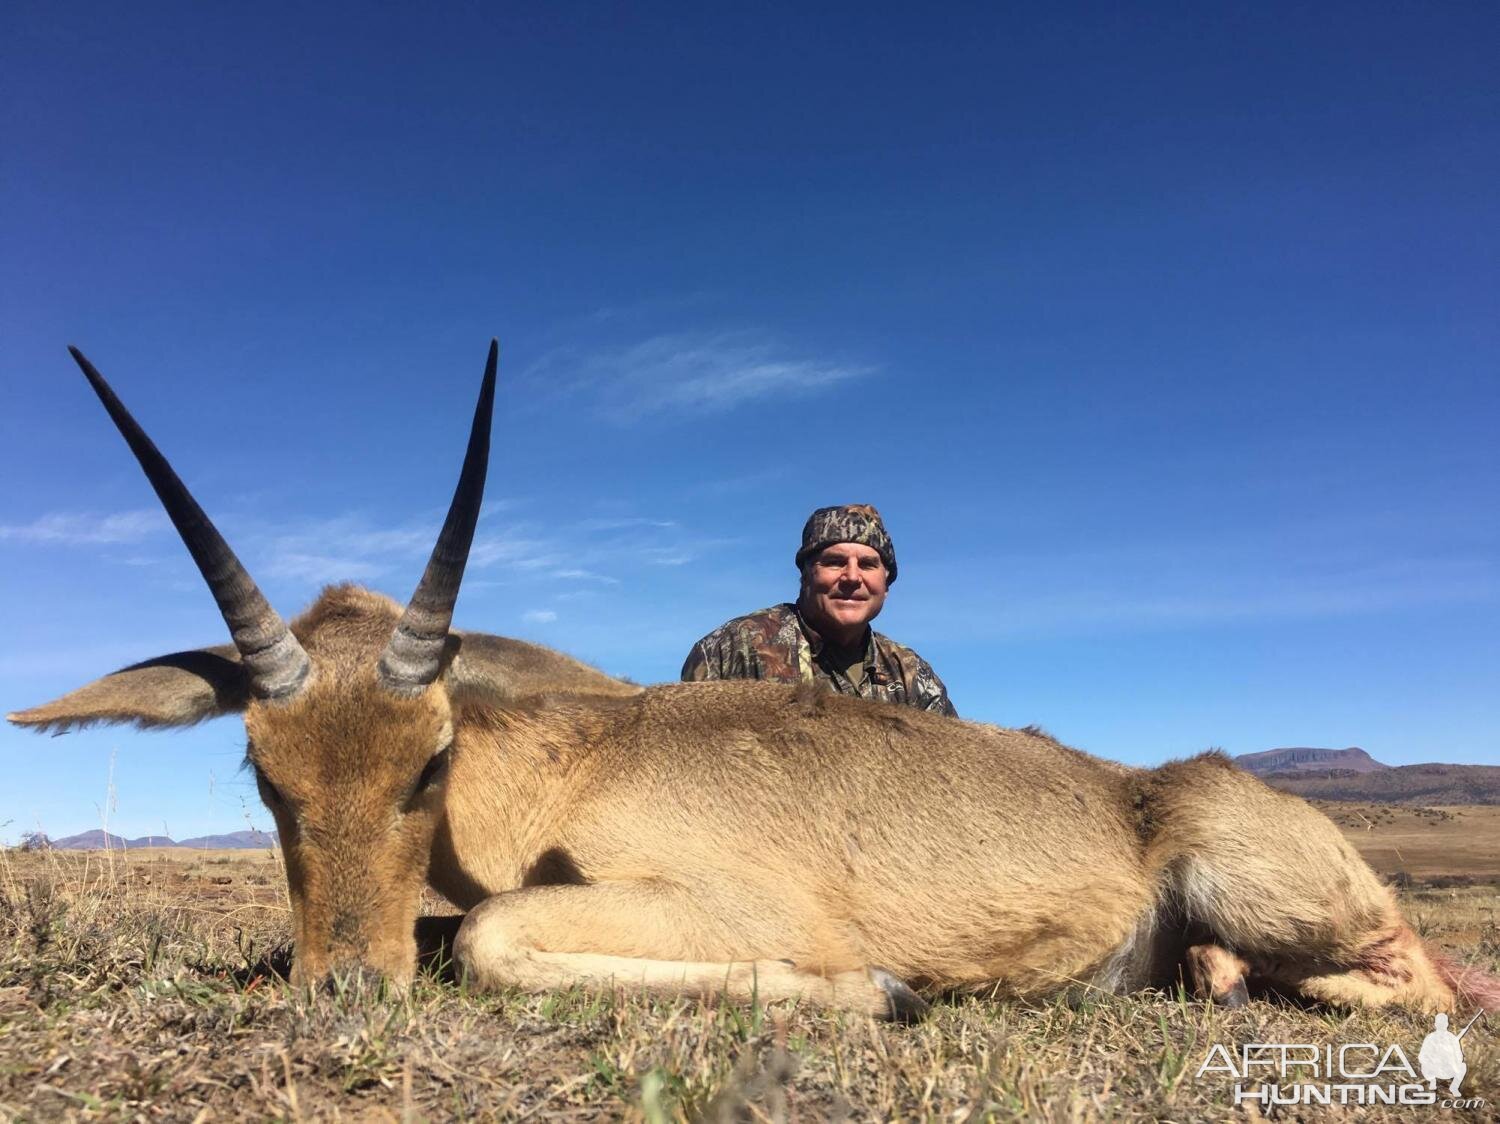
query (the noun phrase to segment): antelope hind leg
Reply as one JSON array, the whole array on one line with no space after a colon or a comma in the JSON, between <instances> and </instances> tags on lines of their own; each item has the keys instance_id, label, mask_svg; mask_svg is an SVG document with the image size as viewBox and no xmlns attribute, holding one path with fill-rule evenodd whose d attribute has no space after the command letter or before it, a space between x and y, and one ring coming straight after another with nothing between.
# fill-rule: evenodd
<instances>
[{"instance_id":1,"label":"antelope hind leg","mask_svg":"<svg viewBox=\"0 0 1500 1124\"><path fill-rule=\"evenodd\" d=\"M1282 987L1294 990L1313 1000L1341 1006L1379 1006L1396 1005L1430 1014L1454 1010L1454 993L1435 967L1413 930L1394 915L1388 927L1370 934L1346 963L1335 966L1315 966L1281 962L1254 966L1255 973Z\"/></svg>"},{"instance_id":2,"label":"antelope hind leg","mask_svg":"<svg viewBox=\"0 0 1500 1124\"><path fill-rule=\"evenodd\" d=\"M1213 943L1248 965L1250 975L1314 1000L1342 1006L1396 1005L1427 1012L1452 1010L1455 995L1400 912L1392 894L1328 819L1302 800L1272 790L1215 754L1163 766L1150 775L1147 797L1157 831L1151 845L1188 920L1210 932ZM1203 965L1212 979L1228 962L1212 953Z\"/></svg>"},{"instance_id":3,"label":"antelope hind leg","mask_svg":"<svg viewBox=\"0 0 1500 1124\"><path fill-rule=\"evenodd\" d=\"M645 883L538 886L495 895L471 910L458 931L454 952L460 971L483 987L512 986L533 992L574 986L635 988L656 997L724 995L740 1002L794 1000L901 1021L913 1021L926 1013L927 1004L901 982L879 968L863 968L826 975L801 970L784 959L709 960L690 958L692 950L715 947L721 940L686 891Z\"/></svg>"}]
</instances>

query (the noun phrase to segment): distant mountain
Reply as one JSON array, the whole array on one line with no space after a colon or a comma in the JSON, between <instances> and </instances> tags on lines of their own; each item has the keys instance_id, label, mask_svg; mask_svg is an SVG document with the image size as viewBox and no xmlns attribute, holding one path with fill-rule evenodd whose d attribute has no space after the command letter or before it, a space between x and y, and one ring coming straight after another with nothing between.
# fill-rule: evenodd
<instances>
[{"instance_id":1,"label":"distant mountain","mask_svg":"<svg viewBox=\"0 0 1500 1124\"><path fill-rule=\"evenodd\" d=\"M1384 765L1356 745L1345 749L1314 749L1302 745L1291 749L1269 749L1261 753L1241 753L1235 764L1282 791L1316 800L1364 800L1376 804L1415 804L1422 807L1437 804L1500 804L1500 765Z\"/></svg>"},{"instance_id":2,"label":"distant mountain","mask_svg":"<svg viewBox=\"0 0 1500 1124\"><path fill-rule=\"evenodd\" d=\"M1422 806L1472 804L1500 804L1500 766L1438 764L1434 763L1393 767L1377 761L1360 747L1337 748L1287 747L1236 756L1233 762L1277 789L1308 798Z\"/></svg>"},{"instance_id":3,"label":"distant mountain","mask_svg":"<svg viewBox=\"0 0 1500 1124\"><path fill-rule=\"evenodd\" d=\"M97 829L52 841L52 847L59 849L106 849L158 847L177 845L169 838L153 836L142 837L135 839L128 839Z\"/></svg>"},{"instance_id":4,"label":"distant mountain","mask_svg":"<svg viewBox=\"0 0 1500 1124\"><path fill-rule=\"evenodd\" d=\"M266 848L277 844L279 840L275 832L267 833L252 829L227 834L198 837L178 842L163 836L150 836L128 839L96 829L83 833L51 841L52 847L59 849L93 850L100 849L134 849L152 847L172 847L206 849L247 849Z\"/></svg>"},{"instance_id":5,"label":"distant mountain","mask_svg":"<svg viewBox=\"0 0 1500 1124\"><path fill-rule=\"evenodd\" d=\"M181 841L175 846L205 849L262 849L277 845L279 841L278 833L272 832L268 833L253 829L231 833L196 837Z\"/></svg>"},{"instance_id":6,"label":"distant mountain","mask_svg":"<svg viewBox=\"0 0 1500 1124\"><path fill-rule=\"evenodd\" d=\"M1433 763L1383 768L1362 772L1342 769L1304 770L1264 774L1260 778L1273 787L1302 797L1336 801L1354 801L1414 806L1455 805L1500 805L1500 766L1443 764Z\"/></svg>"},{"instance_id":7,"label":"distant mountain","mask_svg":"<svg viewBox=\"0 0 1500 1124\"><path fill-rule=\"evenodd\" d=\"M1288 747L1240 755L1233 759L1235 764L1241 768L1261 776L1274 774L1312 772L1323 773L1334 770L1363 774L1386 770L1390 767L1373 759L1360 747L1339 749L1304 747Z\"/></svg>"}]
</instances>

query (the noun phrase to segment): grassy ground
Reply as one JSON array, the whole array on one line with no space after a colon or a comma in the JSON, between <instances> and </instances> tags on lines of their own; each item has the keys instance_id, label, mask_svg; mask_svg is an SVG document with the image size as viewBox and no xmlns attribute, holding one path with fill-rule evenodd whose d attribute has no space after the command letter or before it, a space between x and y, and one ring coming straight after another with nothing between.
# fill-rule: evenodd
<instances>
[{"instance_id":1,"label":"grassy ground","mask_svg":"<svg viewBox=\"0 0 1500 1124\"><path fill-rule=\"evenodd\" d=\"M1377 872L1390 876L1408 876L1420 879L1443 879L1500 882L1500 806L1409 807L1377 804L1313 801L1316 806L1329 815Z\"/></svg>"},{"instance_id":2,"label":"grassy ground","mask_svg":"<svg viewBox=\"0 0 1500 1124\"><path fill-rule=\"evenodd\" d=\"M1232 1079L1196 1073L1214 1042L1399 1043L1413 1061L1430 1022L1403 1014L1313 1012L1270 1000L1233 1012L1158 993L1124 998L1077 994L1043 1005L967 1000L937 1004L930 1020L910 1029L809 1011L690 1002L649 1002L628 994L475 995L431 972L401 1001L352 992L308 1002L275 975L286 967L287 902L277 856L263 852L147 852L128 855L0 853L0 1119L646 1119L784 1120L865 1119L1213 1120L1259 1116L1257 1108L1231 1106ZM1480 863L1469 862L1464 885L1409 884L1402 892L1409 914L1425 937L1490 970L1500 969L1500 894ZM1491 1019L1463 1040L1470 1071L1463 1092L1489 1104L1444 1115L1493 1120L1500 1097L1500 1019ZM1296 1110L1285 1119L1406 1120L1443 1109L1400 1107ZM1463 850L1483 825L1464 810L1423 829L1438 852ZM1360 846L1374 846L1384 832L1416 831L1405 820L1369 827L1354 818L1345 828Z\"/></svg>"}]
</instances>

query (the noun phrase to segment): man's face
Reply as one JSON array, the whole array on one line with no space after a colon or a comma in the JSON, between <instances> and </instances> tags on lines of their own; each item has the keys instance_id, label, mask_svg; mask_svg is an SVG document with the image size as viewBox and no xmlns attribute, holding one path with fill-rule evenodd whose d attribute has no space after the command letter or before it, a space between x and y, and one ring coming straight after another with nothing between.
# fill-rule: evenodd
<instances>
[{"instance_id":1,"label":"man's face","mask_svg":"<svg viewBox=\"0 0 1500 1124\"><path fill-rule=\"evenodd\" d=\"M870 546L853 543L839 543L828 546L808 561L804 571L802 605L817 632L843 644L859 638L864 628L882 609L887 590L887 572L878 552Z\"/></svg>"}]
</instances>

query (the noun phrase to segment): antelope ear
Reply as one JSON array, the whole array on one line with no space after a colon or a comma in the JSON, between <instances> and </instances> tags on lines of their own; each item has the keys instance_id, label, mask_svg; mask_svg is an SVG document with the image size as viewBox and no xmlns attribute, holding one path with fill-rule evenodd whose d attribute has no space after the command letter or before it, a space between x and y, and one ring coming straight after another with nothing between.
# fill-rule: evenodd
<instances>
[{"instance_id":1,"label":"antelope ear","mask_svg":"<svg viewBox=\"0 0 1500 1124\"><path fill-rule=\"evenodd\" d=\"M41 706L7 715L10 723L60 733L98 723L132 723L142 728L188 726L221 714L244 711L249 695L249 677L233 644L164 655L114 672Z\"/></svg>"},{"instance_id":2,"label":"antelope ear","mask_svg":"<svg viewBox=\"0 0 1500 1124\"><path fill-rule=\"evenodd\" d=\"M568 656L545 647L518 640L482 633L453 631L449 637L450 650L455 647L444 680L450 694L458 703L473 702L483 705L504 707L528 698L572 696L625 697L639 693L640 687L613 677Z\"/></svg>"}]
</instances>

